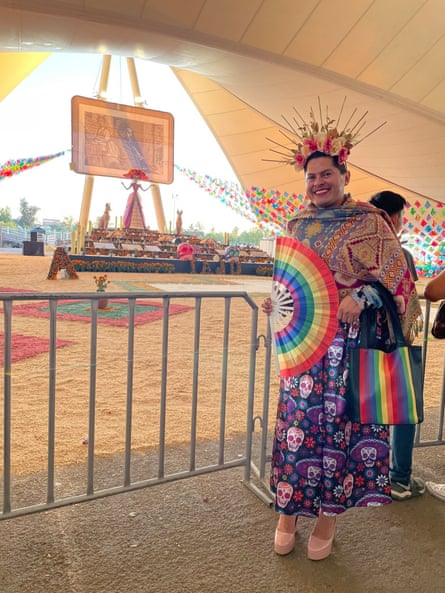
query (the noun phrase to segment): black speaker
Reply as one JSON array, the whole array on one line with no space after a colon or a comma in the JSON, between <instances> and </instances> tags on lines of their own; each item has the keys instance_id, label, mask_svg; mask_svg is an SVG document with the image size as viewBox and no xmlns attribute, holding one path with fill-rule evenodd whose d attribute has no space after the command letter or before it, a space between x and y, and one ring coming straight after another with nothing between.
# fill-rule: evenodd
<instances>
[{"instance_id":1,"label":"black speaker","mask_svg":"<svg viewBox=\"0 0 445 593\"><path fill-rule=\"evenodd\" d=\"M23 241L23 255L36 256L44 256L44 243L36 241Z\"/></svg>"}]
</instances>

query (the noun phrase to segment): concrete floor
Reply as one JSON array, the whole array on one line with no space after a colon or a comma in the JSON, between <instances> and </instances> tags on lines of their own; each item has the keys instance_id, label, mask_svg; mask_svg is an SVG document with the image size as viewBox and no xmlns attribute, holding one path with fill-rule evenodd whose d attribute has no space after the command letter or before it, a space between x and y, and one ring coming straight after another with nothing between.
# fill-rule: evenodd
<instances>
[{"instance_id":1,"label":"concrete floor","mask_svg":"<svg viewBox=\"0 0 445 593\"><path fill-rule=\"evenodd\" d=\"M428 495L401 503L396 502L383 508L351 510L339 519L333 554L322 562L311 562L306 557L306 542L313 523L307 519L300 520L295 551L285 557L274 555L272 544L276 517L273 510L242 484L243 472L238 468L41 513L0 522L0 593L313 593L443 593L445 589L445 503ZM415 449L415 475L445 480L445 447L440 446ZM64 479L76 480L76 469L70 469Z\"/></svg>"}]
</instances>

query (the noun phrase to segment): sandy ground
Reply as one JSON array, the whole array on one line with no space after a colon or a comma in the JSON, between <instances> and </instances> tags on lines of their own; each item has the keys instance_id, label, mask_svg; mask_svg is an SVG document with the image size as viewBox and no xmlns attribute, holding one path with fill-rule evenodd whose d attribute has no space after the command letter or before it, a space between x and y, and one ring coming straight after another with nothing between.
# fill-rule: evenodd
<instances>
[{"instance_id":1,"label":"sandy ground","mask_svg":"<svg viewBox=\"0 0 445 593\"><path fill-rule=\"evenodd\" d=\"M249 379L248 366L251 343L250 329L251 307L244 299L234 299L230 311L230 331L225 346L223 333L225 310L225 299L202 300L199 337L199 411L196 428L198 440L218 440L223 355L226 347L228 366L226 425L226 436L241 435L246 431L246 405ZM61 466L84 462L87 454L85 440L88 434L88 401L90 382L90 323L62 320L58 322L57 337L72 343L57 350L56 409L56 465ZM41 354L14 364L12 376L12 467L14 473L22 474L44 469L46 457L48 400L48 355ZM125 413L128 349L128 328L99 324L98 334L96 397L96 455L106 457L123 451L125 439ZM196 304L194 299L179 298L171 302L190 306L190 311L170 317L166 406L166 426L167 444L175 445L187 442L190 437L194 364L196 360ZM159 437L162 320L136 326L134 349L132 449L137 451L158 447ZM153 295L168 291L204 290L209 293L216 291L247 291L258 306L269 292L271 278L205 275L184 275L109 273L109 292L136 291ZM42 257L0 254L0 288L63 293L96 291L92 272L79 273L79 279L47 279L52 256ZM441 392L443 371L443 343L432 338L428 342L425 394L425 409L437 408ZM42 337L48 337L48 320L36 317L14 315L13 320L13 333ZM261 396L255 398L255 414L262 415L262 389L264 373L264 357L260 349L256 369L256 389ZM275 396L277 380L273 372L269 414L272 423L275 414ZM258 336L267 332L266 318L260 311L258 322Z\"/></svg>"},{"instance_id":2,"label":"sandy ground","mask_svg":"<svg viewBox=\"0 0 445 593\"><path fill-rule=\"evenodd\" d=\"M250 323L252 308L244 299L234 298L230 311L230 330L225 347L223 331L225 311L225 299L202 300L199 339L199 411L196 430L198 439L211 440L218 438L223 353L226 346L228 358L226 435L243 434L246 429L246 401L248 390L248 363L251 344ZM57 337L72 343L57 350L56 407L56 466L62 466L85 461L88 447L83 444L88 433L88 403L90 375L90 324L79 321L61 320L57 324ZM48 405L48 354L41 354L14 364L12 378L12 472L21 474L44 469L46 456ZM125 414L128 348L128 328L99 324L96 369L96 431L95 452L99 457L113 455L123 450L125 435ZM166 427L167 443L171 445L184 443L190 439L190 431L195 353L196 304L194 299L172 299L171 303L191 307L188 312L170 318L166 404ZM158 446L160 437L159 427L162 351L162 321L158 320L135 327L134 349L132 449L136 451ZM211 276L109 273L108 293L134 291L156 295L168 290L248 291L257 304L261 303L270 287L270 279ZM79 273L79 278L47 280L51 257L0 255L0 288L63 293L96 291L92 272ZM48 337L49 319L13 314L13 332L29 336ZM256 375L260 382L264 375L264 356L259 356ZM267 330L265 315L260 313L258 334L265 334ZM261 413L261 401L257 401L255 412Z\"/></svg>"},{"instance_id":3,"label":"sandy ground","mask_svg":"<svg viewBox=\"0 0 445 593\"><path fill-rule=\"evenodd\" d=\"M443 543L445 504L429 496L376 509L354 509L340 518L332 555L320 564L306 559L306 542L313 523L306 519L299 522L295 551L283 558L273 554L274 512L243 486L241 469L233 469L1 522L0 593L245 593L443 593L445 578L445 554ZM87 447L81 443L86 431L89 387L89 323L59 321L58 335L74 343L57 351L57 478L62 487L70 488L83 480ZM44 463L48 398L47 357L43 354L13 365L13 467L24 491L33 493ZM125 395L126 328L100 325L97 385L97 445L101 454L94 469L99 476L122 475L123 411ZM190 410L190 334L195 310L173 317L170 338L175 347L169 353L177 370L168 375L168 453L178 462L187 461L190 449L182 444L189 432ZM218 346L225 305L215 302L203 310L203 358L198 401L203 417L198 419L198 436L209 454L217 447L215 417L219 416L221 356ZM159 407L158 380L148 373L147 360L153 361L155 343L159 341L160 321L136 327L135 374L134 446L141 449L156 448ZM227 428L233 450L242 449L245 438L245 351L250 342L245 330L250 308L240 302L231 310L230 361ZM72 292L94 291L93 273L83 273L78 280L45 280L51 260L47 257L0 256L0 287L43 291ZM247 288L257 304L268 294L268 281L255 278L219 278L125 275L110 274L110 290L147 290L155 294L165 289L208 286L211 291L219 281L224 290ZM425 429L434 424L441 387L443 364L443 343L428 340ZM444 447L425 447L415 449L415 473L427 479L445 480ZM48 320L16 316L13 331L32 336L47 336ZM263 372L261 353L258 357L258 382ZM146 463L142 455L135 460L136 470ZM267 327L261 314L258 334ZM271 395L272 415L276 403Z\"/></svg>"}]
</instances>

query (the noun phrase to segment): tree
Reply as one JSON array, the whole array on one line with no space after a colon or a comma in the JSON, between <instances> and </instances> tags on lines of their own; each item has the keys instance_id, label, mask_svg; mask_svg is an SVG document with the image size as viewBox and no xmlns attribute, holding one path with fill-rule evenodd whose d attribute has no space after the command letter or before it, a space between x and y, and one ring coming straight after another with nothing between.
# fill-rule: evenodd
<instances>
[{"instance_id":1,"label":"tree","mask_svg":"<svg viewBox=\"0 0 445 593\"><path fill-rule=\"evenodd\" d=\"M31 205L27 202L26 198L21 198L19 210L20 210L21 216L16 220L19 225L26 228L34 227L36 224L36 214L40 208Z\"/></svg>"},{"instance_id":2,"label":"tree","mask_svg":"<svg viewBox=\"0 0 445 593\"><path fill-rule=\"evenodd\" d=\"M204 232L204 227L202 223L201 222L197 222L195 223L191 223L188 228L184 231L184 234L197 236L198 237L203 237L205 233Z\"/></svg>"},{"instance_id":3,"label":"tree","mask_svg":"<svg viewBox=\"0 0 445 593\"><path fill-rule=\"evenodd\" d=\"M63 228L69 230L73 230L77 228L78 224L79 223L75 220L73 216L69 216L63 218L62 223Z\"/></svg>"},{"instance_id":4,"label":"tree","mask_svg":"<svg viewBox=\"0 0 445 593\"><path fill-rule=\"evenodd\" d=\"M11 212L10 208L7 206L4 208L0 208L0 222L3 223L8 224L13 223Z\"/></svg>"}]
</instances>

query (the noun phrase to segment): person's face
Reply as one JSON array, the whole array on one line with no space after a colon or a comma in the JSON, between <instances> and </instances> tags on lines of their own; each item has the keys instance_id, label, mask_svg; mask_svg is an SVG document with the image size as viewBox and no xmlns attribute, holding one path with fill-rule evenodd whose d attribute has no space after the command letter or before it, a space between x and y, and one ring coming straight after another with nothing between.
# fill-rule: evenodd
<instances>
[{"instance_id":1,"label":"person's face","mask_svg":"<svg viewBox=\"0 0 445 593\"><path fill-rule=\"evenodd\" d=\"M344 196L344 187L349 183L350 175L348 170L344 175L340 171L334 164L332 157L326 156L313 159L308 163L305 176L306 186L306 194L315 206L321 208L326 208L338 206L343 202Z\"/></svg>"}]
</instances>

